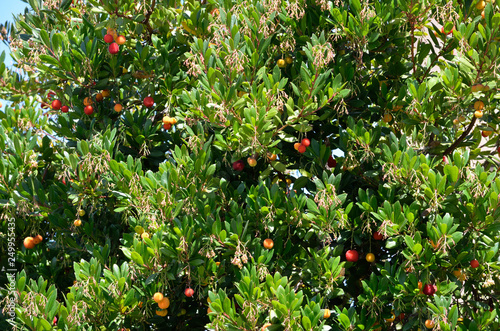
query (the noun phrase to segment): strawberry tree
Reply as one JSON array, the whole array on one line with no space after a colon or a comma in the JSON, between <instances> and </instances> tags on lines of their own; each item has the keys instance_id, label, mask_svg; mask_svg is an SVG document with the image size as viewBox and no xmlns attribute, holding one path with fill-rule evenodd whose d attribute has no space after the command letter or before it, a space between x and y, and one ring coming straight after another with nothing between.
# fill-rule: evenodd
<instances>
[{"instance_id":1,"label":"strawberry tree","mask_svg":"<svg viewBox=\"0 0 500 331\"><path fill-rule=\"evenodd\" d=\"M0 28L2 39L10 48L14 67L5 67L6 53L0 55L0 96L7 101L0 112L0 184L2 269L16 272L1 274L1 329L30 330L189 330L467 330L495 330L499 328L500 297L499 126L498 48L500 37L500 3L496 1L324 1L237 0L233 1L101 0L29 1L29 10ZM8 315L9 306L15 306L15 317Z\"/></svg>"}]
</instances>

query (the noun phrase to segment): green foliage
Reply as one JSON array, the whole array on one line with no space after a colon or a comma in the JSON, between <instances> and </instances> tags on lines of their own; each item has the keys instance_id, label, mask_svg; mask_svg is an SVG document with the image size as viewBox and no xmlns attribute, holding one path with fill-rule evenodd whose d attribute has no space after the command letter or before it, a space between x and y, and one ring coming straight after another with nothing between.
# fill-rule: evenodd
<instances>
[{"instance_id":1,"label":"green foliage","mask_svg":"<svg viewBox=\"0 0 500 331\"><path fill-rule=\"evenodd\" d=\"M6 289L7 276L1 275L1 302L16 304L16 319L8 320L5 311L0 315L0 327L21 330L181 330L194 329L225 330L275 330L419 330L431 319L439 330L497 330L500 326L500 254L499 167L498 48L500 37L500 3L488 0L482 14L474 1L270 1L266 0L197 2L105 0L47 2L29 1L31 9L0 32L10 45L16 68L5 67L5 52L0 57L0 97L10 101L0 113L0 193L2 254L16 259L15 296ZM111 54L103 37L107 34L126 37L117 54ZM44 240L29 250L21 244L25 237L41 234ZM16 253L9 251L9 221L15 219ZM165 312L153 298L158 291L170 300ZM55 98L70 109L66 112L50 108ZM359 261L347 262L345 252L356 249ZM436 292L430 296L419 290L425 284L435 285ZM482 117L475 116L475 101L483 101ZM144 106L146 96L154 98L154 107ZM265 238L274 240L271 248L263 246ZM366 261L367 253L375 254L375 262ZM2 267L9 268L9 259L1 259ZM192 297L184 295L187 288L195 290ZM93 114L84 112L90 103ZM469 265L476 258L479 268Z\"/></svg>"}]
</instances>

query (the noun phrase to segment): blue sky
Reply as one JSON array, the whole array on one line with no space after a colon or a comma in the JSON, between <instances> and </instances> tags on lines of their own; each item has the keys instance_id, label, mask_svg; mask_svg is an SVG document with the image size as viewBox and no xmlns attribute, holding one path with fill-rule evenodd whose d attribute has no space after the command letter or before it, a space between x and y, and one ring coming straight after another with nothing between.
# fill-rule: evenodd
<instances>
[{"instance_id":1,"label":"blue sky","mask_svg":"<svg viewBox=\"0 0 500 331\"><path fill-rule=\"evenodd\" d=\"M28 7L28 4L23 2L20 0L0 0L2 4L2 10L0 10L0 23L4 25L6 21L13 22L13 15L23 13L25 8ZM2 42L0 42L0 53L4 51L8 53L9 51L8 47ZM12 66L12 59L7 55L5 62L6 66ZM0 101L5 105L5 101Z\"/></svg>"},{"instance_id":2,"label":"blue sky","mask_svg":"<svg viewBox=\"0 0 500 331\"><path fill-rule=\"evenodd\" d=\"M13 22L13 14L19 14L24 12L24 9L29 5L19 0L2 0L2 9L0 12L0 23L4 24L6 21ZM0 53L4 51L8 52L8 47L2 42L0 42ZM11 66L12 62L9 56L6 59L6 65Z\"/></svg>"}]
</instances>

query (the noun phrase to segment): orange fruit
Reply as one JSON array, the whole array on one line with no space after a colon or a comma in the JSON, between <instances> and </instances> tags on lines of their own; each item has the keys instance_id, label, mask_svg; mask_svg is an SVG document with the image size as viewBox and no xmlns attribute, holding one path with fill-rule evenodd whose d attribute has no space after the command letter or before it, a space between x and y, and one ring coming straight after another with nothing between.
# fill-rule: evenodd
<instances>
[{"instance_id":1,"label":"orange fruit","mask_svg":"<svg viewBox=\"0 0 500 331\"><path fill-rule=\"evenodd\" d=\"M429 319L425 321L425 327L428 329L432 329L434 327L435 323L431 320L429 320Z\"/></svg>"},{"instance_id":2,"label":"orange fruit","mask_svg":"<svg viewBox=\"0 0 500 331\"><path fill-rule=\"evenodd\" d=\"M164 310L156 310L156 315L163 317L167 315L168 311L166 309Z\"/></svg>"},{"instance_id":3,"label":"orange fruit","mask_svg":"<svg viewBox=\"0 0 500 331\"><path fill-rule=\"evenodd\" d=\"M294 144L294 148L298 151L300 146L301 146L301 143L298 142Z\"/></svg>"},{"instance_id":4,"label":"orange fruit","mask_svg":"<svg viewBox=\"0 0 500 331\"><path fill-rule=\"evenodd\" d=\"M159 302L158 303L159 308L163 309L167 309L169 307L170 303L169 299L166 297L165 297Z\"/></svg>"},{"instance_id":5,"label":"orange fruit","mask_svg":"<svg viewBox=\"0 0 500 331\"><path fill-rule=\"evenodd\" d=\"M84 106L88 106L92 104L92 99L89 97L85 97L85 98L83 102Z\"/></svg>"},{"instance_id":6,"label":"orange fruit","mask_svg":"<svg viewBox=\"0 0 500 331\"><path fill-rule=\"evenodd\" d=\"M276 161L277 157L277 155L273 153L267 153L267 156L268 160L272 162L272 161Z\"/></svg>"},{"instance_id":7,"label":"orange fruit","mask_svg":"<svg viewBox=\"0 0 500 331\"><path fill-rule=\"evenodd\" d=\"M158 292L156 292L153 297L153 300L157 303L158 303L164 299L164 295L162 293Z\"/></svg>"},{"instance_id":8,"label":"orange fruit","mask_svg":"<svg viewBox=\"0 0 500 331\"><path fill-rule=\"evenodd\" d=\"M273 324L270 323L266 323L266 325L265 323L261 329L261 331L263 331L267 330L267 328Z\"/></svg>"},{"instance_id":9,"label":"orange fruit","mask_svg":"<svg viewBox=\"0 0 500 331\"><path fill-rule=\"evenodd\" d=\"M110 91L106 89L101 92L101 93L103 97L109 97L110 95Z\"/></svg>"},{"instance_id":10,"label":"orange fruit","mask_svg":"<svg viewBox=\"0 0 500 331\"><path fill-rule=\"evenodd\" d=\"M484 109L484 103L480 100L479 100L475 102L474 104L474 108L477 112L477 110L481 110Z\"/></svg>"},{"instance_id":11,"label":"orange fruit","mask_svg":"<svg viewBox=\"0 0 500 331\"><path fill-rule=\"evenodd\" d=\"M325 310L324 308L324 317L323 315L324 319L325 319L329 318L331 315L330 311L327 307Z\"/></svg>"},{"instance_id":12,"label":"orange fruit","mask_svg":"<svg viewBox=\"0 0 500 331\"><path fill-rule=\"evenodd\" d=\"M384 320L386 320L386 322L391 323L395 320L396 317L393 311L392 313L391 311L392 317Z\"/></svg>"},{"instance_id":13,"label":"orange fruit","mask_svg":"<svg viewBox=\"0 0 500 331\"><path fill-rule=\"evenodd\" d=\"M120 104L115 104L114 109L115 112L121 112L123 108L124 107Z\"/></svg>"},{"instance_id":14,"label":"orange fruit","mask_svg":"<svg viewBox=\"0 0 500 331\"><path fill-rule=\"evenodd\" d=\"M43 237L41 235L37 235L33 240L35 244L36 245L43 241Z\"/></svg>"},{"instance_id":15,"label":"orange fruit","mask_svg":"<svg viewBox=\"0 0 500 331\"><path fill-rule=\"evenodd\" d=\"M172 124L170 123L165 123L163 126L165 130L170 130L172 126Z\"/></svg>"},{"instance_id":16,"label":"orange fruit","mask_svg":"<svg viewBox=\"0 0 500 331\"><path fill-rule=\"evenodd\" d=\"M388 122L392 121L393 118L391 114L387 113L383 116L383 121L386 123L390 123Z\"/></svg>"},{"instance_id":17,"label":"orange fruit","mask_svg":"<svg viewBox=\"0 0 500 331\"><path fill-rule=\"evenodd\" d=\"M164 116L162 120L163 124L169 124L173 125L177 123L177 120L174 118L168 116Z\"/></svg>"},{"instance_id":18,"label":"orange fruit","mask_svg":"<svg viewBox=\"0 0 500 331\"><path fill-rule=\"evenodd\" d=\"M108 34L112 35L115 40L116 40L118 36L116 30L112 28L108 28L107 30L107 34Z\"/></svg>"},{"instance_id":19,"label":"orange fruit","mask_svg":"<svg viewBox=\"0 0 500 331\"><path fill-rule=\"evenodd\" d=\"M99 102L103 100L103 96L102 93L100 93L96 94L96 98L95 96L97 102Z\"/></svg>"},{"instance_id":20,"label":"orange fruit","mask_svg":"<svg viewBox=\"0 0 500 331\"><path fill-rule=\"evenodd\" d=\"M274 245L274 243L272 239L268 238L266 239L265 239L263 244L264 248L268 249L272 249Z\"/></svg>"},{"instance_id":21,"label":"orange fruit","mask_svg":"<svg viewBox=\"0 0 500 331\"><path fill-rule=\"evenodd\" d=\"M120 35L115 38L116 39L116 43L119 45L121 45L125 44L126 40L126 38L122 35Z\"/></svg>"},{"instance_id":22,"label":"orange fruit","mask_svg":"<svg viewBox=\"0 0 500 331\"><path fill-rule=\"evenodd\" d=\"M78 227L81 226L82 222L80 219L76 219L74 222L74 226Z\"/></svg>"},{"instance_id":23,"label":"orange fruit","mask_svg":"<svg viewBox=\"0 0 500 331\"><path fill-rule=\"evenodd\" d=\"M34 238L32 237L27 237L25 238L23 243L25 248L28 249L33 249L35 246Z\"/></svg>"}]
</instances>

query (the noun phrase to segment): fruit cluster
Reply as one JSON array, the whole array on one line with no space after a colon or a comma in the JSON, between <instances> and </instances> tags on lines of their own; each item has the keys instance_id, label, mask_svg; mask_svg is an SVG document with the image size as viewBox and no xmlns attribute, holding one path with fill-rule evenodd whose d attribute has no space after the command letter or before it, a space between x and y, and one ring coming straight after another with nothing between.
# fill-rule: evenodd
<instances>
[{"instance_id":1,"label":"fruit cluster","mask_svg":"<svg viewBox=\"0 0 500 331\"><path fill-rule=\"evenodd\" d=\"M294 148L300 153L302 154L306 152L307 147L309 147L311 143L309 139L307 138L303 138L301 142L298 142L294 144Z\"/></svg>"},{"instance_id":2,"label":"fruit cluster","mask_svg":"<svg viewBox=\"0 0 500 331\"><path fill-rule=\"evenodd\" d=\"M38 236L32 237L30 236L25 238L23 243L25 248L28 249L32 249L37 245L43 241L43 237L40 235L36 235Z\"/></svg>"}]
</instances>

